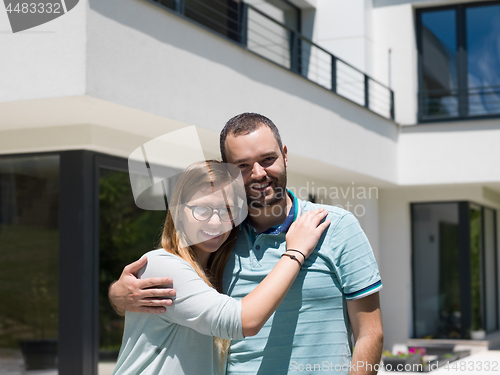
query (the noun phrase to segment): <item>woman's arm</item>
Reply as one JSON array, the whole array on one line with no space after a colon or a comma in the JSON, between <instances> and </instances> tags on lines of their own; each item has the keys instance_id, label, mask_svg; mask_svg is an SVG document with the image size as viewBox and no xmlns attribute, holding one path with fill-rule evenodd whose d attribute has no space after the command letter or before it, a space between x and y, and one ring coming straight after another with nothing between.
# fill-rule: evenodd
<instances>
[{"instance_id":1,"label":"woman's arm","mask_svg":"<svg viewBox=\"0 0 500 375\"><path fill-rule=\"evenodd\" d=\"M304 258L299 252L286 251L296 257L297 261L285 256L280 260L266 278L248 295L240 301L223 294L219 294L216 290L208 286L188 263L180 258L161 249L148 253L148 261L146 265L138 274L139 279L162 278L168 275L169 279L173 280L173 285L163 285L168 288L174 287L177 293L172 306L166 306L166 312L154 316L164 321L188 327L202 334L215 336L227 339L238 339L256 334L280 304L296 277L300 269L299 262L303 264ZM326 210L321 209L306 213L293 223L287 234L287 243L288 249L296 249L303 253L306 258L311 254L324 229L329 225L329 221L319 224L326 215Z\"/></svg>"},{"instance_id":2,"label":"woman's arm","mask_svg":"<svg viewBox=\"0 0 500 375\"><path fill-rule=\"evenodd\" d=\"M286 236L287 244L287 249L286 253L291 256L283 256L269 274L252 292L242 299L242 311L241 315L243 332L244 337L256 335L265 323L283 300L286 294L293 283L304 261L313 251L321 235L331 222L327 220L320 224L327 214L326 209L319 209L305 213L291 225ZM301 251L300 252L294 251L290 251L290 249Z\"/></svg>"}]
</instances>

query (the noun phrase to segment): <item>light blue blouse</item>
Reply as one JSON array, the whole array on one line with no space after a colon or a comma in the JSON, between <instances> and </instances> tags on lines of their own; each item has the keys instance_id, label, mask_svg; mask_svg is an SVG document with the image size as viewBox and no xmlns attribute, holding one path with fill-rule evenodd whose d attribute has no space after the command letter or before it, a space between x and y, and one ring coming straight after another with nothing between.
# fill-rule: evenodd
<instances>
[{"instance_id":1,"label":"light blue blouse","mask_svg":"<svg viewBox=\"0 0 500 375\"><path fill-rule=\"evenodd\" d=\"M148 264L136 275L140 278L169 277L174 280L174 287L177 292L174 305L166 307L167 311L162 314L154 314L126 312L123 341L113 375L138 374L169 374L182 375L221 374L219 356L214 347L213 336L229 339L243 339L241 319L241 302L226 295L220 294L203 281L188 262L161 249L147 253Z\"/></svg>"}]
</instances>

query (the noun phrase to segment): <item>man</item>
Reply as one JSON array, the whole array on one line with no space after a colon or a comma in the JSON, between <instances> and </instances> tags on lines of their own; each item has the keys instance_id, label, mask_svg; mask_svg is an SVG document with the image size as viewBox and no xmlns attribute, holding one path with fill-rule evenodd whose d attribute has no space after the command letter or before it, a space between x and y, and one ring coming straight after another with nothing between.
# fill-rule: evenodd
<instances>
[{"instance_id":1,"label":"man","mask_svg":"<svg viewBox=\"0 0 500 375\"><path fill-rule=\"evenodd\" d=\"M256 336L232 342L228 364L228 374L266 374L273 375L318 372L345 374L376 374L380 360L383 338L378 292L381 282L377 266L367 239L353 215L347 211L331 206L321 206L328 210L331 223L320 240L314 252L306 261L294 284L278 309ZM282 145L278 130L271 120L259 114L244 113L229 120L221 133L220 142L222 160L239 166L245 184L249 214L247 221L243 223L233 252L225 268L223 291L236 298L241 298L250 292L270 271L286 248L286 232L294 220L303 212L321 207L315 204L297 199L286 187L287 147ZM144 312L164 312L163 306L173 303L159 298L174 295L175 291L167 289L147 289L153 286L172 283L167 279L137 280L133 275L146 261L142 260L126 267L119 281L110 287L110 301L120 309ZM354 352L350 351L351 327L355 342Z\"/></svg>"}]
</instances>

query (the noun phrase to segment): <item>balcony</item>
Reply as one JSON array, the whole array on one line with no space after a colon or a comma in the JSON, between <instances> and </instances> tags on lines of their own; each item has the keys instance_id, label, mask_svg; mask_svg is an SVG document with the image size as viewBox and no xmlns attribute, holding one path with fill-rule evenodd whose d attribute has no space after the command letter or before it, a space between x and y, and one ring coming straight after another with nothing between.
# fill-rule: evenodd
<instances>
[{"instance_id":1,"label":"balcony","mask_svg":"<svg viewBox=\"0 0 500 375\"><path fill-rule=\"evenodd\" d=\"M464 90L428 90L419 94L419 106L420 122L426 122L444 120L491 118L497 118L500 114L500 86L486 86L480 87L467 88Z\"/></svg>"},{"instance_id":2,"label":"balcony","mask_svg":"<svg viewBox=\"0 0 500 375\"><path fill-rule=\"evenodd\" d=\"M237 44L241 47L310 81L385 118L394 120L394 94L392 90L308 39L294 28L279 21L255 6L241 1L229 0L225 1L217 0L202 1L198 0L146 0L205 28Z\"/></svg>"}]
</instances>

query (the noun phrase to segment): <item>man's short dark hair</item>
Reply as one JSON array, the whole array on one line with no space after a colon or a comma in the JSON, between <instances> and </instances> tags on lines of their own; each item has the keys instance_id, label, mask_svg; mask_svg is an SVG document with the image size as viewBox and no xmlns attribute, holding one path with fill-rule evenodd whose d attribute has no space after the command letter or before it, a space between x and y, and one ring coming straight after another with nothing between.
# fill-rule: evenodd
<instances>
[{"instance_id":1,"label":"man's short dark hair","mask_svg":"<svg viewBox=\"0 0 500 375\"><path fill-rule=\"evenodd\" d=\"M278 130L274 123L268 118L260 114L254 113L242 113L228 120L220 134L220 149L222 160L227 163L225 152L225 142L228 135L232 135L236 136L241 135L246 135L253 132L261 126L266 126L270 128L273 133L275 138L278 143L280 151L283 155L283 150L282 141Z\"/></svg>"}]
</instances>

